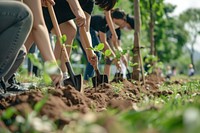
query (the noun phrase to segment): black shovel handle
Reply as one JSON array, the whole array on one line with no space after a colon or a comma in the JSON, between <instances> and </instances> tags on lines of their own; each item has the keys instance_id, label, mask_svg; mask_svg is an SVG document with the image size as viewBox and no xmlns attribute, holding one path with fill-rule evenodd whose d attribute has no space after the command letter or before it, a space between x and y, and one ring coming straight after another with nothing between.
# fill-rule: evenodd
<instances>
[{"instance_id":1,"label":"black shovel handle","mask_svg":"<svg viewBox=\"0 0 200 133\"><path fill-rule=\"evenodd\" d=\"M129 74L130 72L128 68L127 67L126 69Z\"/></svg>"}]
</instances>

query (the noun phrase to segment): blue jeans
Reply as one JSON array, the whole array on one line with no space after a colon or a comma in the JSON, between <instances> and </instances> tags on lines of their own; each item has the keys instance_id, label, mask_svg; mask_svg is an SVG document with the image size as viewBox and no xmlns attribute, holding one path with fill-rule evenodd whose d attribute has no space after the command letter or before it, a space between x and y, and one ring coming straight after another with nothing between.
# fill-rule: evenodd
<instances>
[{"instance_id":1,"label":"blue jeans","mask_svg":"<svg viewBox=\"0 0 200 133\"><path fill-rule=\"evenodd\" d=\"M93 77L94 73L94 69L92 65L88 62L88 59L87 61L86 68L84 74L84 80L89 80L89 78ZM90 32L92 41L92 45L93 47L97 46L100 42L98 37L97 36L95 32L95 30L90 27ZM99 52L95 52L95 53L98 57L98 60L100 60L101 54ZM85 54L85 52L82 46L82 45L80 45L83 51L83 53L87 60L86 52ZM77 39L79 42L79 44L81 44L80 41L79 37L77 37Z\"/></svg>"},{"instance_id":2,"label":"blue jeans","mask_svg":"<svg viewBox=\"0 0 200 133\"><path fill-rule=\"evenodd\" d=\"M20 2L10 1L0 1L0 78L3 78L10 70L12 68L15 61L19 53L19 49L21 48L25 41L28 36L32 26L32 14L30 10L27 6Z\"/></svg>"}]
</instances>

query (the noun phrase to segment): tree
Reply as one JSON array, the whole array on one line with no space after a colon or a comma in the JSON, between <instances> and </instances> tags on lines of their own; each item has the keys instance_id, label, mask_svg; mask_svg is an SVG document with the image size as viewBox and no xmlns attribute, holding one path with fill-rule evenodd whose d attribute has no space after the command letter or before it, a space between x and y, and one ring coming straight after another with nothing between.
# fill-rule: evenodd
<instances>
[{"instance_id":1,"label":"tree","mask_svg":"<svg viewBox=\"0 0 200 133\"><path fill-rule=\"evenodd\" d=\"M133 67L133 77L134 79L138 79L139 81L140 77L140 67L142 70L142 76L144 84L145 84L145 80L143 66L142 59L140 51L140 28L141 24L140 15L140 9L139 2L140 4L139 0L134 0L134 12L135 20L135 24L134 28L135 26L134 39L134 44L133 53L135 53L135 55L133 57L133 61L134 63L138 63L138 65L134 66Z\"/></svg>"},{"instance_id":2,"label":"tree","mask_svg":"<svg viewBox=\"0 0 200 133\"><path fill-rule=\"evenodd\" d=\"M182 13L179 18L181 19L184 24L185 29L189 32L189 37L188 44L192 45L191 46L191 48L189 49L191 61L191 63L194 67L195 68L193 56L195 51L194 50L194 44L196 43L198 35L199 35L200 31L200 9L190 8L192 9L189 9Z\"/></svg>"},{"instance_id":3,"label":"tree","mask_svg":"<svg viewBox=\"0 0 200 133\"><path fill-rule=\"evenodd\" d=\"M177 58L182 54L182 48L186 43L188 34L183 27L183 23L180 22L179 19L170 16L170 15L174 10L176 7L173 5L169 4L165 4L163 0L144 0L140 2L141 12L141 18L142 22L141 31L141 36L143 36L142 40L142 44L146 46L146 47L150 47L150 54L153 54L158 56L160 61L164 62L168 62ZM144 42L145 39L149 39L145 41Z\"/></svg>"}]
</instances>

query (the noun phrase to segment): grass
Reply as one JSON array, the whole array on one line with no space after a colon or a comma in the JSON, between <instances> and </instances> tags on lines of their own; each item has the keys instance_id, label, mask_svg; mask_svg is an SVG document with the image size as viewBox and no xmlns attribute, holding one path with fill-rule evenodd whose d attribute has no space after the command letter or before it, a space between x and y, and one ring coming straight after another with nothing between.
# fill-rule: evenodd
<instances>
[{"instance_id":1,"label":"grass","mask_svg":"<svg viewBox=\"0 0 200 133\"><path fill-rule=\"evenodd\" d=\"M122 112L121 119L126 122L129 123L130 128L129 129L135 132L150 132L173 133L171 132L180 133L184 132L189 133L195 133L200 130L200 84L199 80L195 79L197 80L192 80L187 82L182 85L165 85L160 88L162 90L171 89L174 93L171 95L151 98L147 98L143 100L139 103L137 104L138 108L141 108L141 110L137 111ZM180 79L179 76L178 79Z\"/></svg>"}]
</instances>

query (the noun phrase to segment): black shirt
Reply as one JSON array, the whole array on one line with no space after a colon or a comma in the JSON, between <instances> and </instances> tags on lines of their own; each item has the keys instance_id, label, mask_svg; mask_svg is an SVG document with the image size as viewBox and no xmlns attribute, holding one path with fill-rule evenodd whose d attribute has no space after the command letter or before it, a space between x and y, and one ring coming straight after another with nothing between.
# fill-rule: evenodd
<instances>
[{"instance_id":1,"label":"black shirt","mask_svg":"<svg viewBox=\"0 0 200 133\"><path fill-rule=\"evenodd\" d=\"M104 33L106 33L109 29L108 24L107 26L106 18L104 16L100 15L95 15L91 17L91 22L90 27L96 31L99 32L100 31Z\"/></svg>"},{"instance_id":2,"label":"black shirt","mask_svg":"<svg viewBox=\"0 0 200 133\"><path fill-rule=\"evenodd\" d=\"M105 17L101 15L93 15L91 18L91 22L90 27L94 30L98 32L100 31L107 34L107 38L111 38L112 35L110 31ZM120 40L121 35L121 31L120 28L116 28L118 29L115 29L117 35L119 40Z\"/></svg>"}]
</instances>

